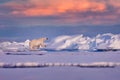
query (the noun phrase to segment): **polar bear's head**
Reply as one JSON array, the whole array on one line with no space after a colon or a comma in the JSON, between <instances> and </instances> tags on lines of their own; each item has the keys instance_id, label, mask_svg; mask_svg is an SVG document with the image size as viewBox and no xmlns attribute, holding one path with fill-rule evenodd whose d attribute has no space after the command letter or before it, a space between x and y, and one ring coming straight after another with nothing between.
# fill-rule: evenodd
<instances>
[{"instance_id":1,"label":"polar bear's head","mask_svg":"<svg viewBox=\"0 0 120 80\"><path fill-rule=\"evenodd\" d=\"M39 38L39 40L45 41L49 39L46 37L43 38Z\"/></svg>"}]
</instances>

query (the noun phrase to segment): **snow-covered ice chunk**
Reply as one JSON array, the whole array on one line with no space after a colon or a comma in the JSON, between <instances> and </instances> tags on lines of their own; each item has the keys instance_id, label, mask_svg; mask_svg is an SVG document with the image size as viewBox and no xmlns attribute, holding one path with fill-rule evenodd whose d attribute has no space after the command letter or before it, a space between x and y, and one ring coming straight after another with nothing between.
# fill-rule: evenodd
<instances>
[{"instance_id":1,"label":"snow-covered ice chunk","mask_svg":"<svg viewBox=\"0 0 120 80\"><path fill-rule=\"evenodd\" d=\"M24 51L29 49L29 44L30 40L26 40L25 42L14 42L16 41L10 42L1 42L0 45L0 49L1 51L0 52L5 51L14 51L15 52L20 51Z\"/></svg>"},{"instance_id":2,"label":"snow-covered ice chunk","mask_svg":"<svg viewBox=\"0 0 120 80\"><path fill-rule=\"evenodd\" d=\"M63 35L65 36L60 36L54 39L49 43L47 48L52 48L57 50L66 49L72 49L87 50L102 49L120 49L120 34L115 34L108 33L104 34L99 34L95 37L92 38L83 36L84 35L69 36Z\"/></svg>"},{"instance_id":3,"label":"snow-covered ice chunk","mask_svg":"<svg viewBox=\"0 0 120 80\"><path fill-rule=\"evenodd\" d=\"M66 49L73 50L94 50L98 49L109 50L115 49L120 50L120 34L115 34L108 33L104 34L99 34L95 37L91 37L83 36L83 34L79 35L70 35L72 36L68 35L70 36L67 35L59 36L55 38L49 42L47 44L46 50L50 49L54 51L55 50L68 50ZM0 53L3 53L5 51L12 51L16 52L21 51L19 52L24 51L28 51L29 49L29 44L30 40L26 40L25 42L1 42L0 45Z\"/></svg>"}]
</instances>

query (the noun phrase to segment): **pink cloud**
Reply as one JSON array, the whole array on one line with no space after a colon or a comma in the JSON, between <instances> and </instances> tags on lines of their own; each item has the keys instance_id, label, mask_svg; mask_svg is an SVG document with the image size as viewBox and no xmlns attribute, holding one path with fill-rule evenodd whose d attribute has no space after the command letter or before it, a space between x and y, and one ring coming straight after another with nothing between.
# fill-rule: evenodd
<instances>
[{"instance_id":1,"label":"pink cloud","mask_svg":"<svg viewBox=\"0 0 120 80\"><path fill-rule=\"evenodd\" d=\"M110 23L115 22L120 19L119 13L120 15L120 0L16 0L18 1L13 1L7 2L1 5L4 7L2 8L7 7L11 10L7 13L10 15L20 17L39 17L54 16L59 17L62 22L65 21L63 22L77 23L81 22L81 23L85 22L83 23L89 22L94 24L98 24L110 22ZM2 15L3 13L0 12Z\"/></svg>"},{"instance_id":2,"label":"pink cloud","mask_svg":"<svg viewBox=\"0 0 120 80\"><path fill-rule=\"evenodd\" d=\"M31 16L40 16L55 15L65 13L69 11L78 12L84 12L88 11L97 12L104 12L106 10L106 6L103 2L99 2L88 0L62 0L58 1L54 0L44 0L46 1L40 0L26 0L25 2L23 1L10 2L3 4L6 6L8 6L12 8L13 10L12 9L11 14L17 15L18 13L18 15L22 14L20 15Z\"/></svg>"}]
</instances>

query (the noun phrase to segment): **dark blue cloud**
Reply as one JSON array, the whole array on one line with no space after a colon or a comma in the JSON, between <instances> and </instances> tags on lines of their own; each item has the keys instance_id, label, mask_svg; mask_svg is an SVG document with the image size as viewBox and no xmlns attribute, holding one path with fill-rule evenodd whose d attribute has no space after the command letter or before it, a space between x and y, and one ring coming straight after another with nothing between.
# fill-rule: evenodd
<instances>
[{"instance_id":1,"label":"dark blue cloud","mask_svg":"<svg viewBox=\"0 0 120 80\"><path fill-rule=\"evenodd\" d=\"M9 1L11 0L0 0L0 3L4 3Z\"/></svg>"}]
</instances>

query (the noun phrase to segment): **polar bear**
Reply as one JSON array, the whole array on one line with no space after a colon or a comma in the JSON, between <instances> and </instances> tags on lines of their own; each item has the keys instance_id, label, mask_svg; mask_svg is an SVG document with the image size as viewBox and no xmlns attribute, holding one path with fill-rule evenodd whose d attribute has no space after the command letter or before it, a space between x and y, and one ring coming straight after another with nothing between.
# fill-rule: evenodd
<instances>
[{"instance_id":1,"label":"polar bear","mask_svg":"<svg viewBox=\"0 0 120 80\"><path fill-rule=\"evenodd\" d=\"M45 47L47 46L43 43L47 40L49 39L45 37L45 38L34 39L29 42L29 46L30 50L36 50L40 48L41 47Z\"/></svg>"}]
</instances>

